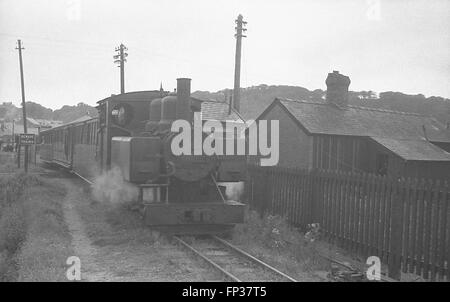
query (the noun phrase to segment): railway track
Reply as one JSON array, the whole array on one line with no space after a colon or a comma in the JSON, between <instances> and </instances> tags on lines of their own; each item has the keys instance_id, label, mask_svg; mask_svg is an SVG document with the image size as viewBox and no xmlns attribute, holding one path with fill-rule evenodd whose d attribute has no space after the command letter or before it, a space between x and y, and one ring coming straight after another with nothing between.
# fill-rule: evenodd
<instances>
[{"instance_id":1,"label":"railway track","mask_svg":"<svg viewBox=\"0 0 450 302\"><path fill-rule=\"evenodd\" d=\"M278 270L226 241L216 236L209 235L195 237L185 238L181 236L173 236L172 238L179 244L207 263L221 274L227 281L238 282L247 282L251 281L266 282L297 282L295 279Z\"/></svg>"}]
</instances>

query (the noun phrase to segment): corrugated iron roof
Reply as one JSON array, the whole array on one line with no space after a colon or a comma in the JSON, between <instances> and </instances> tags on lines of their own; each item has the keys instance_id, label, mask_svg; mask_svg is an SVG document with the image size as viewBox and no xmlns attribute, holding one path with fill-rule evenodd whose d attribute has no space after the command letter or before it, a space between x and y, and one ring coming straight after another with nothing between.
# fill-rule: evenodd
<instances>
[{"instance_id":1,"label":"corrugated iron roof","mask_svg":"<svg viewBox=\"0 0 450 302\"><path fill-rule=\"evenodd\" d=\"M277 99L310 133L319 134L347 135L354 136L363 136L398 139L423 140L427 138L431 141L438 142L450 142L450 131L436 119L418 114L370 108L365 107L349 106L344 109L333 104L304 101L300 101L285 99Z\"/></svg>"},{"instance_id":2,"label":"corrugated iron roof","mask_svg":"<svg viewBox=\"0 0 450 302\"><path fill-rule=\"evenodd\" d=\"M400 140L396 139L384 138L370 137L372 139L396 154L402 158L406 160L417 161L450 161L450 153L449 153L442 149L425 140Z\"/></svg>"}]
</instances>

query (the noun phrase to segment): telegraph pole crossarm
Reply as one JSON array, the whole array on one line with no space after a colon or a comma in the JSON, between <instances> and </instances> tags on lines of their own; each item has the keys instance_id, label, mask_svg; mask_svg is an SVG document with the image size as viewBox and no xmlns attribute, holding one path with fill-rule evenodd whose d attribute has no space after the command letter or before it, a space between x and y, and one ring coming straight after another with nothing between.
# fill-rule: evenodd
<instances>
[{"instance_id":1,"label":"telegraph pole crossarm","mask_svg":"<svg viewBox=\"0 0 450 302\"><path fill-rule=\"evenodd\" d=\"M236 31L235 38L236 36L236 42L235 65L235 75L234 79L233 100L233 106L239 113L240 109L240 77L241 61L242 39L243 37L247 37L243 33L247 31L247 29L243 27L248 23L243 20L243 16L239 15L235 22L238 25L235 27Z\"/></svg>"},{"instance_id":2,"label":"telegraph pole crossarm","mask_svg":"<svg viewBox=\"0 0 450 302\"><path fill-rule=\"evenodd\" d=\"M128 55L125 51L129 50L128 49L127 47L122 44L120 44L120 46L115 48L115 51L119 53L113 56L114 62L114 63L118 64L118 66L120 69L120 80L121 94L125 93L124 71L124 63L127 61L126 58Z\"/></svg>"}]
</instances>

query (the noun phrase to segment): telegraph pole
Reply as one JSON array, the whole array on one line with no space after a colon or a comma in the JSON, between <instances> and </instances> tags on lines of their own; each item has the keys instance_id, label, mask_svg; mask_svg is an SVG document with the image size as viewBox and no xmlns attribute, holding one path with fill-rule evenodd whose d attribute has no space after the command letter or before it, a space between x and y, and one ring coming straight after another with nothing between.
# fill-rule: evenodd
<instances>
[{"instance_id":1,"label":"telegraph pole","mask_svg":"<svg viewBox=\"0 0 450 302\"><path fill-rule=\"evenodd\" d=\"M124 64L126 61L126 57L129 55L124 51L129 50L123 44L119 44L121 45L114 50L119 53L118 54L113 56L114 60L115 60L114 63L119 64L118 66L120 69L120 80L121 94L125 93L125 89L124 72Z\"/></svg>"},{"instance_id":2,"label":"telegraph pole","mask_svg":"<svg viewBox=\"0 0 450 302\"><path fill-rule=\"evenodd\" d=\"M242 33L248 30L243 27L248 23L243 21L243 17L241 13L235 21L236 25L237 23L235 38L236 36L236 42L235 65L235 73L234 82L233 99L234 107L236 111L240 112L240 70L241 60L242 38L247 37Z\"/></svg>"},{"instance_id":3,"label":"telegraph pole","mask_svg":"<svg viewBox=\"0 0 450 302\"><path fill-rule=\"evenodd\" d=\"M24 132L26 135L27 131L27 122L26 115L25 94L24 83L23 68L22 55L22 51L24 48L22 46L20 38L17 42L18 42L18 46L16 48L19 52L19 61L20 67L21 85L22 102L23 122ZM26 173L28 170L28 147L29 146L25 145L24 156L24 169ZM19 146L19 155L20 153L20 144Z\"/></svg>"}]
</instances>

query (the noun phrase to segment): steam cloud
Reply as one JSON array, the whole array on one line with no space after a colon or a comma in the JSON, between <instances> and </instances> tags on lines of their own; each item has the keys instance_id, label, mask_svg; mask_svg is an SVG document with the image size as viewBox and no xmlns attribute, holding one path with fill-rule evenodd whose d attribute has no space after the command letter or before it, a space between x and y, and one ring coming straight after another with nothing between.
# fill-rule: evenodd
<instances>
[{"instance_id":1,"label":"steam cloud","mask_svg":"<svg viewBox=\"0 0 450 302\"><path fill-rule=\"evenodd\" d=\"M223 183L222 185L226 186L226 195L227 199L228 199L236 201L240 201L242 195L244 191L244 182L238 182L234 183Z\"/></svg>"},{"instance_id":2,"label":"steam cloud","mask_svg":"<svg viewBox=\"0 0 450 302\"><path fill-rule=\"evenodd\" d=\"M125 181L119 168L116 167L95 178L92 188L93 197L98 201L103 202L108 202L114 204L118 204L126 202L135 201L138 199L138 189ZM228 200L240 201L241 197L244 192L244 182L239 182L235 183L229 182L231 183L220 183L227 188L225 192Z\"/></svg>"},{"instance_id":3,"label":"steam cloud","mask_svg":"<svg viewBox=\"0 0 450 302\"><path fill-rule=\"evenodd\" d=\"M116 167L95 178L92 188L92 192L94 197L97 201L104 202L108 202L116 204L137 200L138 196L138 192L136 188L129 184L124 181L122 174L119 168Z\"/></svg>"}]
</instances>

